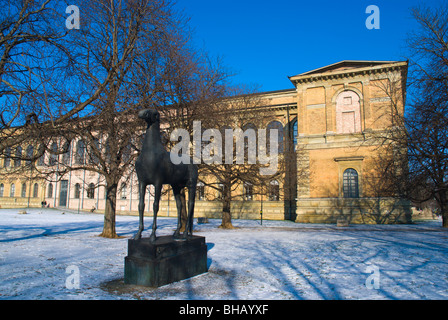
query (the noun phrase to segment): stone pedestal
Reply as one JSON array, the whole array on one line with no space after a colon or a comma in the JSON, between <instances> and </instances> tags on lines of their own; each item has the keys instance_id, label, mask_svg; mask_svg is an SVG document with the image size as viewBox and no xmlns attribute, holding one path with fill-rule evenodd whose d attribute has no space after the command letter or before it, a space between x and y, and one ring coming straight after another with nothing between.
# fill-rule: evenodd
<instances>
[{"instance_id":1,"label":"stone pedestal","mask_svg":"<svg viewBox=\"0 0 448 320\"><path fill-rule=\"evenodd\" d=\"M128 255L125 259L125 275L124 280L125 284L130 284L141 285L151 287L157 287L192 277L207 272L207 247L205 241L205 237L193 236L187 240L181 241L174 240L172 236L163 236L157 238L155 242L150 242L149 238L143 238L139 240L128 239Z\"/></svg>"}]
</instances>

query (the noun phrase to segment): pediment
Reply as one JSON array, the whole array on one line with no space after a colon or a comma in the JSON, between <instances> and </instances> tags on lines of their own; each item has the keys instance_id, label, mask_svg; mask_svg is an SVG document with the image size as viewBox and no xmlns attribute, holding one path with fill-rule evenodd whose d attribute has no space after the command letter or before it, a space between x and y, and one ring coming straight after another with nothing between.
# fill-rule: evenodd
<instances>
[{"instance_id":1,"label":"pediment","mask_svg":"<svg viewBox=\"0 0 448 320\"><path fill-rule=\"evenodd\" d=\"M369 67L372 67L394 63L396 61L374 61L352 60L345 60L339 62L306 72L299 74L296 76L301 76L317 74L326 73L334 73L353 69L357 69Z\"/></svg>"}]
</instances>

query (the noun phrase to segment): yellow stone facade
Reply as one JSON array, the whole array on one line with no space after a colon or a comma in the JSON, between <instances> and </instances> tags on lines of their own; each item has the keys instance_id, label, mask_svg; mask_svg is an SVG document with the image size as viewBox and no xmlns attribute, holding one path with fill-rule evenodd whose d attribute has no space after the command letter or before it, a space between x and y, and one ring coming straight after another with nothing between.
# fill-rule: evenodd
<instances>
[{"instance_id":1,"label":"yellow stone facade","mask_svg":"<svg viewBox=\"0 0 448 320\"><path fill-rule=\"evenodd\" d=\"M380 197L370 191L365 182L366 173L371 171L380 148L374 134L391 127L391 105L400 113L404 113L407 62L393 61L344 61L304 73L289 78L295 88L271 92L259 93L263 107L275 113L274 120L292 129L295 157L293 181L279 187L279 200L267 194L256 195L251 199L233 201L231 210L233 218L259 219L261 208L263 212L263 219L288 219L298 222L333 223L342 218L353 223L375 223L381 219L374 211L392 213L386 222L410 222L410 204L403 199ZM51 183L31 178L32 174L18 176L8 175L5 168L0 179L0 203L1 207L39 206L43 200L52 207L68 207L74 210L94 210L101 213L105 206L105 192L101 186L86 196L89 183L97 184L103 180L97 173L73 172ZM119 190L117 204L117 214L136 214L138 203L138 184L134 173L124 190ZM195 217L221 218L222 203L209 198L208 200L196 200ZM159 216L176 216L176 207L172 195L168 192L161 201ZM151 196L146 204L147 215L152 215ZM16 188L13 198L10 190L13 182ZM25 193L21 193L22 184L27 185ZM75 183L81 191L75 194ZM67 197L61 201L61 194ZM66 181L61 189L62 180ZM5 167L1 160L0 167Z\"/></svg>"}]
</instances>

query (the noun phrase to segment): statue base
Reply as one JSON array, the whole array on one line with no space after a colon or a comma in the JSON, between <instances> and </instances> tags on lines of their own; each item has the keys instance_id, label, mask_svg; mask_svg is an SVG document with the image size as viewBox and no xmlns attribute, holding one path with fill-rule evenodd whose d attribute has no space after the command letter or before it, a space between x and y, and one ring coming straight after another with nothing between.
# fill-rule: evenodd
<instances>
[{"instance_id":1,"label":"statue base","mask_svg":"<svg viewBox=\"0 0 448 320\"><path fill-rule=\"evenodd\" d=\"M125 257L124 272L125 273L124 280L125 284L131 284L152 287L159 287L164 285L182 280L207 272L207 247L205 241L205 237L193 236L186 240L182 241L177 241L171 236L158 237L153 243L147 238L143 238L138 240L128 239L128 256Z\"/></svg>"}]
</instances>

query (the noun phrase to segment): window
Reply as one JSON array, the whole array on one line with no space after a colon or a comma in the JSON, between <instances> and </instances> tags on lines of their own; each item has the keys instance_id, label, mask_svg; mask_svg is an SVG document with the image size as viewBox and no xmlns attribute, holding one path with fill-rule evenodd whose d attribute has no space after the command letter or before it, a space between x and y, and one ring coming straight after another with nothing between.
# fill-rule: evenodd
<instances>
[{"instance_id":1,"label":"window","mask_svg":"<svg viewBox=\"0 0 448 320\"><path fill-rule=\"evenodd\" d=\"M83 140L79 140L77 144L75 159L76 164L84 164L85 158L85 144Z\"/></svg>"},{"instance_id":2,"label":"window","mask_svg":"<svg viewBox=\"0 0 448 320\"><path fill-rule=\"evenodd\" d=\"M14 167L19 167L21 166L22 150L22 146L21 148L20 146L16 148L16 152L15 155L16 159L14 159Z\"/></svg>"},{"instance_id":3,"label":"window","mask_svg":"<svg viewBox=\"0 0 448 320\"><path fill-rule=\"evenodd\" d=\"M11 148L9 147L8 146L5 150L4 167L6 168L10 166L11 164Z\"/></svg>"},{"instance_id":4,"label":"window","mask_svg":"<svg viewBox=\"0 0 448 320\"><path fill-rule=\"evenodd\" d=\"M4 183L0 184L0 197L3 197L4 195L4 184L2 184Z\"/></svg>"},{"instance_id":5,"label":"window","mask_svg":"<svg viewBox=\"0 0 448 320\"><path fill-rule=\"evenodd\" d=\"M197 200L204 200L205 198L205 187L203 182L199 182L197 185L197 189L196 194Z\"/></svg>"},{"instance_id":6,"label":"window","mask_svg":"<svg viewBox=\"0 0 448 320\"><path fill-rule=\"evenodd\" d=\"M99 159L95 152L100 152L101 149L100 144L99 138L94 138L93 141L93 145L90 145L88 154L89 160L89 164L97 164L99 163Z\"/></svg>"},{"instance_id":7,"label":"window","mask_svg":"<svg viewBox=\"0 0 448 320\"><path fill-rule=\"evenodd\" d=\"M48 187L48 191L47 196L48 198L52 198L53 196L53 184L51 183L49 183Z\"/></svg>"},{"instance_id":8,"label":"window","mask_svg":"<svg viewBox=\"0 0 448 320\"><path fill-rule=\"evenodd\" d=\"M58 146L56 142L54 142L51 146L51 152L49 158L49 165L52 166L56 165L56 164L58 160L58 155L56 154L58 149Z\"/></svg>"},{"instance_id":9,"label":"window","mask_svg":"<svg viewBox=\"0 0 448 320\"><path fill-rule=\"evenodd\" d=\"M40 158L38 160L38 166L44 166L45 164L45 151Z\"/></svg>"},{"instance_id":10,"label":"window","mask_svg":"<svg viewBox=\"0 0 448 320\"><path fill-rule=\"evenodd\" d=\"M294 151L297 144L298 132L298 123L297 118L296 118L289 123L289 141L293 141Z\"/></svg>"},{"instance_id":11,"label":"window","mask_svg":"<svg viewBox=\"0 0 448 320\"><path fill-rule=\"evenodd\" d=\"M68 140L64 146L64 150L66 147L67 151L62 155L62 163L66 165L69 165L70 163L70 158L71 146Z\"/></svg>"},{"instance_id":12,"label":"window","mask_svg":"<svg viewBox=\"0 0 448 320\"><path fill-rule=\"evenodd\" d=\"M80 197L80 190L81 192L80 184L78 183L75 184L74 197L75 199L79 199Z\"/></svg>"},{"instance_id":13,"label":"window","mask_svg":"<svg viewBox=\"0 0 448 320\"><path fill-rule=\"evenodd\" d=\"M344 198L358 198L359 196L358 178L358 174L356 170L349 168L344 171L343 176L343 194Z\"/></svg>"},{"instance_id":14,"label":"window","mask_svg":"<svg viewBox=\"0 0 448 320\"><path fill-rule=\"evenodd\" d=\"M31 145L29 145L26 150L26 159L27 157L26 164L28 166L30 166L32 161L34 151L34 147Z\"/></svg>"},{"instance_id":15,"label":"window","mask_svg":"<svg viewBox=\"0 0 448 320\"><path fill-rule=\"evenodd\" d=\"M125 200L127 198L126 193L127 195L127 190L126 190L127 188L126 183L122 183L121 186L121 199Z\"/></svg>"},{"instance_id":16,"label":"window","mask_svg":"<svg viewBox=\"0 0 448 320\"><path fill-rule=\"evenodd\" d=\"M254 124L250 123L247 124L242 127L243 132L244 148L244 159L247 159L249 164L255 164L256 162L257 148L257 128Z\"/></svg>"},{"instance_id":17,"label":"window","mask_svg":"<svg viewBox=\"0 0 448 320\"><path fill-rule=\"evenodd\" d=\"M24 198L26 197L26 183L24 183L22 184L21 197Z\"/></svg>"},{"instance_id":18,"label":"window","mask_svg":"<svg viewBox=\"0 0 448 320\"><path fill-rule=\"evenodd\" d=\"M244 183L243 188L244 188L244 192L243 196L244 200L248 201L252 201L253 199L253 185L250 183Z\"/></svg>"},{"instance_id":19,"label":"window","mask_svg":"<svg viewBox=\"0 0 448 320\"><path fill-rule=\"evenodd\" d=\"M10 197L15 197L15 184L11 184L10 193Z\"/></svg>"},{"instance_id":20,"label":"window","mask_svg":"<svg viewBox=\"0 0 448 320\"><path fill-rule=\"evenodd\" d=\"M125 163L129 161L130 158L132 153L132 149L130 141L128 145L127 143L123 149L122 157L122 161ZM163 145L167 145L169 142L170 141L168 135L166 138L166 143ZM162 137L163 139L163 136Z\"/></svg>"},{"instance_id":21,"label":"window","mask_svg":"<svg viewBox=\"0 0 448 320\"><path fill-rule=\"evenodd\" d=\"M279 199L279 182L276 180L274 180L270 182L269 187L269 200L272 201L278 201Z\"/></svg>"},{"instance_id":22,"label":"window","mask_svg":"<svg viewBox=\"0 0 448 320\"><path fill-rule=\"evenodd\" d=\"M38 197L38 185L36 182L33 187L33 197L36 198Z\"/></svg>"},{"instance_id":23,"label":"window","mask_svg":"<svg viewBox=\"0 0 448 320\"><path fill-rule=\"evenodd\" d=\"M271 130L277 130L278 138L278 153L282 153L283 151L283 140L284 132L282 123L278 121L271 121L267 126L266 144L268 153L270 150L270 138Z\"/></svg>"},{"instance_id":24,"label":"window","mask_svg":"<svg viewBox=\"0 0 448 320\"><path fill-rule=\"evenodd\" d=\"M92 183L90 183L87 190L87 198L91 199L95 199L94 198L95 185Z\"/></svg>"}]
</instances>

